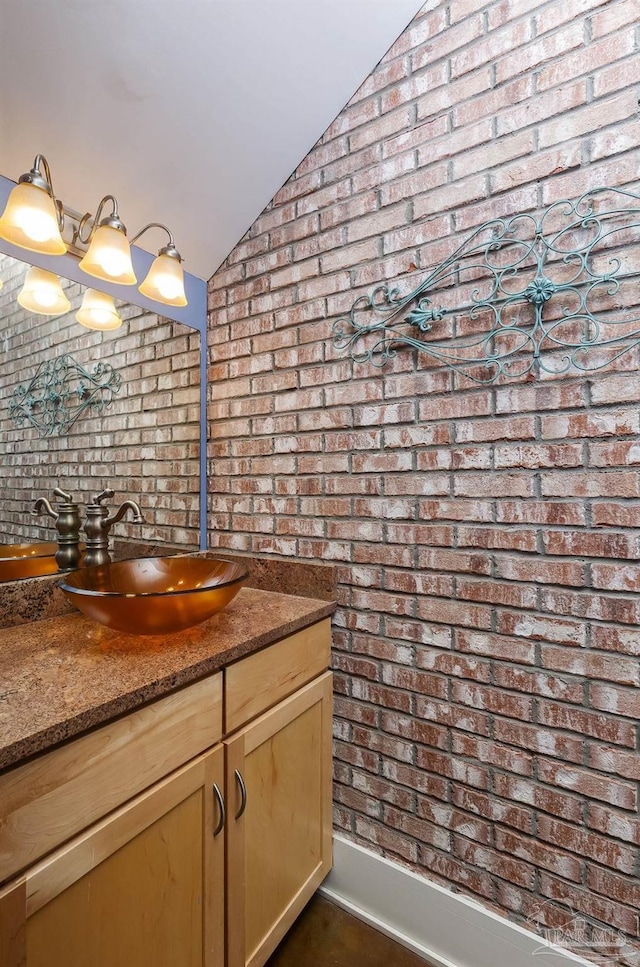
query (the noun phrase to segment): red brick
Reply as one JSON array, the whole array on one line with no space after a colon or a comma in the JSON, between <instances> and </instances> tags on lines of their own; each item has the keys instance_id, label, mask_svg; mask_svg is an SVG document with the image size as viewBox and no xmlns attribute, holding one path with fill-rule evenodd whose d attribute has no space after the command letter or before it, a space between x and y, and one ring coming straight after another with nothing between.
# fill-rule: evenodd
<instances>
[{"instance_id":1,"label":"red brick","mask_svg":"<svg viewBox=\"0 0 640 967\"><path fill-rule=\"evenodd\" d=\"M512 524L516 523L525 524L576 525L584 524L586 519L585 508L574 501L568 502L553 501L521 500L516 501L504 499L497 502L496 517L498 522ZM545 534L545 538L550 539L556 532L549 531Z\"/></svg>"},{"instance_id":2,"label":"red brick","mask_svg":"<svg viewBox=\"0 0 640 967\"><path fill-rule=\"evenodd\" d=\"M572 649L543 646L541 653L542 662L545 668L553 669L584 677L591 680L615 681L621 684L640 685L640 669L635 659L616 656L602 655L592 652L578 651Z\"/></svg>"},{"instance_id":3,"label":"red brick","mask_svg":"<svg viewBox=\"0 0 640 967\"><path fill-rule=\"evenodd\" d=\"M580 561L559 561L543 557L536 559L509 557L503 556L497 563L496 574L508 581L533 582L534 584L545 583L574 586L582 588L585 584L586 572L584 564Z\"/></svg>"},{"instance_id":4,"label":"red brick","mask_svg":"<svg viewBox=\"0 0 640 967\"><path fill-rule=\"evenodd\" d=\"M492 876L454 857L435 851L432 847L424 846L420 848L419 859L420 864L429 878L438 880L447 885L454 883L475 894L484 897L493 898L495 890Z\"/></svg>"},{"instance_id":5,"label":"red brick","mask_svg":"<svg viewBox=\"0 0 640 967\"><path fill-rule=\"evenodd\" d=\"M637 912L632 907L626 907L608 900L598 898L593 892L584 890L569 884L562 880L558 880L546 873L541 875L539 889L541 894L561 901L568 906L573 915L579 912L602 923L615 925L616 929L631 933L635 933Z\"/></svg>"},{"instance_id":6,"label":"red brick","mask_svg":"<svg viewBox=\"0 0 640 967\"><path fill-rule=\"evenodd\" d=\"M580 473L564 472L541 473L541 489L544 496L599 497L604 496L638 497L640 493L638 477L636 473L622 471L604 472L593 471Z\"/></svg>"},{"instance_id":7,"label":"red brick","mask_svg":"<svg viewBox=\"0 0 640 967\"><path fill-rule=\"evenodd\" d=\"M636 817L614 811L610 808L594 803L590 803L588 809L587 823L589 827L607 836L640 846L640 824ZM632 852L627 854L626 864L609 862L605 864L629 872L633 872L635 861L635 854ZM607 850L615 845L609 841L604 840Z\"/></svg>"},{"instance_id":8,"label":"red brick","mask_svg":"<svg viewBox=\"0 0 640 967\"><path fill-rule=\"evenodd\" d=\"M388 802L401 809L413 812L414 796L411 791L393 784L386 779L375 776L368 773L361 773L356 769L352 770L351 781L355 789L375 798L378 802Z\"/></svg>"},{"instance_id":9,"label":"red brick","mask_svg":"<svg viewBox=\"0 0 640 967\"><path fill-rule=\"evenodd\" d=\"M581 739L570 737L542 728L538 725L529 725L496 718L494 725L494 736L498 740L520 748L524 748L551 756L567 762L581 762L583 743Z\"/></svg>"},{"instance_id":10,"label":"red brick","mask_svg":"<svg viewBox=\"0 0 640 967\"><path fill-rule=\"evenodd\" d=\"M451 705L451 704L422 696L416 696L415 706L417 715L431 722L484 736L490 735L490 716L484 712Z\"/></svg>"},{"instance_id":11,"label":"red brick","mask_svg":"<svg viewBox=\"0 0 640 967\"><path fill-rule=\"evenodd\" d=\"M538 833L542 839L580 856L587 857L605 866L629 873L634 872L635 860L633 849L610 840L581 826L574 826L546 816L540 816L538 820ZM605 807L593 804L588 808L596 810L596 814L609 812Z\"/></svg>"},{"instance_id":12,"label":"red brick","mask_svg":"<svg viewBox=\"0 0 640 967\"><path fill-rule=\"evenodd\" d=\"M578 646L586 643L586 630L584 622L562 620L546 615L523 614L505 611L498 615L498 631L505 634L520 635L529 639L546 641L547 640Z\"/></svg>"},{"instance_id":13,"label":"red brick","mask_svg":"<svg viewBox=\"0 0 640 967\"><path fill-rule=\"evenodd\" d=\"M482 547L515 551L526 551L535 552L538 548L537 536L535 531L512 527L458 527L458 546L463 547Z\"/></svg>"},{"instance_id":14,"label":"red brick","mask_svg":"<svg viewBox=\"0 0 640 967\"><path fill-rule=\"evenodd\" d=\"M594 501L592 506L593 522L594 526L605 526L610 525L614 527L627 527L638 528L640 505L629 502L622 502Z\"/></svg>"},{"instance_id":15,"label":"red brick","mask_svg":"<svg viewBox=\"0 0 640 967\"><path fill-rule=\"evenodd\" d=\"M613 651L635 656L640 655L640 630L603 625L594 625L592 629L592 644L594 648Z\"/></svg>"},{"instance_id":16,"label":"red brick","mask_svg":"<svg viewBox=\"0 0 640 967\"><path fill-rule=\"evenodd\" d=\"M601 800L630 811L637 809L637 790L633 784L616 780L585 770L547 760L540 759L538 763L538 773L541 780L595 799Z\"/></svg>"},{"instance_id":17,"label":"red brick","mask_svg":"<svg viewBox=\"0 0 640 967\"><path fill-rule=\"evenodd\" d=\"M461 755L474 761L479 761L510 773L529 777L533 775L533 757L521 749L515 749L486 738L471 734L453 733L452 738L452 752L456 755ZM453 717L453 724L457 725L457 719L458 710L454 709Z\"/></svg>"},{"instance_id":18,"label":"red brick","mask_svg":"<svg viewBox=\"0 0 640 967\"><path fill-rule=\"evenodd\" d=\"M482 685L455 681L452 685L452 700L473 707L522 720L531 720L532 704L530 698L517 694L510 694L498 689L489 688Z\"/></svg>"},{"instance_id":19,"label":"red brick","mask_svg":"<svg viewBox=\"0 0 640 967\"><path fill-rule=\"evenodd\" d=\"M497 828L495 835L495 845L497 849L533 864L537 868L547 869L566 879L580 882L582 878L582 863L574 857L555 848L551 848L529 837L525 837L518 833Z\"/></svg>"},{"instance_id":20,"label":"red brick","mask_svg":"<svg viewBox=\"0 0 640 967\"><path fill-rule=\"evenodd\" d=\"M531 890L535 871L531 864L508 857L501 853L483 846L475 844L457 835L454 840L454 850L456 855L472 866L487 870L496 876L514 883Z\"/></svg>"},{"instance_id":21,"label":"red brick","mask_svg":"<svg viewBox=\"0 0 640 967\"><path fill-rule=\"evenodd\" d=\"M429 821L442 829L452 832L457 832L472 839L477 842L487 845L491 842L492 836L491 824L467 813L454 809L450 805L418 796L417 812L420 817Z\"/></svg>"},{"instance_id":22,"label":"red brick","mask_svg":"<svg viewBox=\"0 0 640 967\"><path fill-rule=\"evenodd\" d=\"M569 557L612 558L631 558L637 555L637 540L628 535L611 533L603 534L581 531L565 531L548 531L543 536L543 544L547 553L561 555Z\"/></svg>"},{"instance_id":23,"label":"red brick","mask_svg":"<svg viewBox=\"0 0 640 967\"><path fill-rule=\"evenodd\" d=\"M494 789L496 794L510 800L527 804L545 813L549 813L577 823L581 822L582 814L582 801L578 797L569 795L563 792L514 775L495 774L494 779Z\"/></svg>"},{"instance_id":24,"label":"red brick","mask_svg":"<svg viewBox=\"0 0 640 967\"><path fill-rule=\"evenodd\" d=\"M532 664L536 661L536 646L517 638L511 638L481 631L456 629L456 641L457 649L461 651L503 659L509 662L514 661L521 663Z\"/></svg>"},{"instance_id":25,"label":"red brick","mask_svg":"<svg viewBox=\"0 0 640 967\"><path fill-rule=\"evenodd\" d=\"M445 800L448 796L448 780L441 780L436 777L410 765L403 763L389 760L383 762L383 775L394 782L406 787L411 790L428 793L430 797L435 797Z\"/></svg>"},{"instance_id":26,"label":"red brick","mask_svg":"<svg viewBox=\"0 0 640 967\"><path fill-rule=\"evenodd\" d=\"M463 810L485 817L492 823L500 823L518 829L523 832L531 834L534 828L533 814L531 810L497 799L493 796L470 789L455 787L452 794L453 803Z\"/></svg>"},{"instance_id":27,"label":"red brick","mask_svg":"<svg viewBox=\"0 0 640 967\"><path fill-rule=\"evenodd\" d=\"M634 733L629 724L614 718L609 718L600 714L587 709L571 707L557 703L541 701L538 704L538 721L542 724L594 737L603 741L612 742L631 747L636 743Z\"/></svg>"},{"instance_id":28,"label":"red brick","mask_svg":"<svg viewBox=\"0 0 640 967\"><path fill-rule=\"evenodd\" d=\"M453 759L448 756L420 746L416 751L416 765L424 770L453 780L459 783L477 788L486 789L489 784L489 774L487 769L472 763L466 763L459 759Z\"/></svg>"},{"instance_id":29,"label":"red brick","mask_svg":"<svg viewBox=\"0 0 640 967\"><path fill-rule=\"evenodd\" d=\"M640 757L637 752L629 752L618 749L596 746L592 746L589 751L588 758L588 765L592 768L605 772L612 772L624 778L640 780Z\"/></svg>"},{"instance_id":30,"label":"red brick","mask_svg":"<svg viewBox=\"0 0 640 967\"><path fill-rule=\"evenodd\" d=\"M617 34L607 37L599 42L590 44L588 49L578 50L568 54L560 60L541 69L538 76L539 90L544 90L548 88L586 74L590 74L598 68L632 53L633 49L633 36L631 31L625 30Z\"/></svg>"},{"instance_id":31,"label":"red brick","mask_svg":"<svg viewBox=\"0 0 640 967\"><path fill-rule=\"evenodd\" d=\"M393 855L398 856L408 861L417 862L417 845L415 839L410 835L397 833L381 824L377 824L363 817L356 816L356 824L355 828L356 834L368 843L372 843Z\"/></svg>"},{"instance_id":32,"label":"red brick","mask_svg":"<svg viewBox=\"0 0 640 967\"><path fill-rule=\"evenodd\" d=\"M451 849L451 834L443 827L423 820L417 817L406 814L390 807L384 807L383 811L385 823L392 827L410 835L419 842L429 844L446 851Z\"/></svg>"}]
</instances>

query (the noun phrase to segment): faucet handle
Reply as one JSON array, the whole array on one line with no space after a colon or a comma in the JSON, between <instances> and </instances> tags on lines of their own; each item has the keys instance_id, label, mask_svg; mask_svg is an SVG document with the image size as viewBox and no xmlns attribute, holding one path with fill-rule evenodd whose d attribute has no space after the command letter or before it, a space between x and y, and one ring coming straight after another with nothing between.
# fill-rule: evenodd
<instances>
[{"instance_id":1,"label":"faucet handle","mask_svg":"<svg viewBox=\"0 0 640 967\"><path fill-rule=\"evenodd\" d=\"M56 487L53 492L54 496L58 497L62 499L67 502L71 502L72 498L71 494L64 491L59 487Z\"/></svg>"},{"instance_id":2,"label":"faucet handle","mask_svg":"<svg viewBox=\"0 0 640 967\"><path fill-rule=\"evenodd\" d=\"M92 499L92 504L97 505L102 501L113 497L115 492L111 489L106 489Z\"/></svg>"}]
</instances>

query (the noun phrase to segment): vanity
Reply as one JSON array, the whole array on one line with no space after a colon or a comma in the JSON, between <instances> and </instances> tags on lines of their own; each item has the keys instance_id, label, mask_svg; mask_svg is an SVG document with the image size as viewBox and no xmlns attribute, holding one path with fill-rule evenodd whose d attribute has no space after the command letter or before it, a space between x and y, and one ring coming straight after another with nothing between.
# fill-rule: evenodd
<instances>
[{"instance_id":1,"label":"vanity","mask_svg":"<svg viewBox=\"0 0 640 967\"><path fill-rule=\"evenodd\" d=\"M76 613L0 630L0 967L152 967L261 967L331 867L331 726L330 619L335 603L244 587L226 609L203 624L166 637L138 638L103 627Z\"/></svg>"}]
</instances>

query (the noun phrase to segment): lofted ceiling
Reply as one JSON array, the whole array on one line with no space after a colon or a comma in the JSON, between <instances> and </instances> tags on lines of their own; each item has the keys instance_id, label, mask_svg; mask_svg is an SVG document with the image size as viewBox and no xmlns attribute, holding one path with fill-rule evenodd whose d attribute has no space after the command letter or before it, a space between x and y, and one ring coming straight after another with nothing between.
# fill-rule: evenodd
<instances>
[{"instance_id":1,"label":"lofted ceiling","mask_svg":"<svg viewBox=\"0 0 640 967\"><path fill-rule=\"evenodd\" d=\"M149 221L165 222L173 232L189 273L208 279L325 130L421 6L420 0L0 0L0 174L14 180L31 166L36 153L44 153L51 166L55 192L72 210L94 212L103 194L115 194L130 236ZM150 233L138 243L152 252L165 242L162 232Z\"/></svg>"}]
</instances>

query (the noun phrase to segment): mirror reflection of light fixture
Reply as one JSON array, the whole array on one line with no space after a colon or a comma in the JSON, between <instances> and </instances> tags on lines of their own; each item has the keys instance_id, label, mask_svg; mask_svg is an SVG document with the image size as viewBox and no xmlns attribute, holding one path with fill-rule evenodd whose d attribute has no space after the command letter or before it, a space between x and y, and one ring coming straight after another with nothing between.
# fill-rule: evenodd
<instances>
[{"instance_id":1,"label":"mirror reflection of light fixture","mask_svg":"<svg viewBox=\"0 0 640 967\"><path fill-rule=\"evenodd\" d=\"M184 286L184 272L182 266L182 258L175 246L172 234L166 226L160 223L153 222L146 226L132 239L132 243L139 239L149 228L159 228L167 232L169 239L168 243L160 249L145 278L138 288L141 293L151 299L167 305L179 307L186 306L187 302Z\"/></svg>"},{"instance_id":2,"label":"mirror reflection of light fixture","mask_svg":"<svg viewBox=\"0 0 640 967\"><path fill-rule=\"evenodd\" d=\"M20 176L18 183L11 191L4 211L0 219L0 238L27 250L49 255L65 254L67 250L61 234L64 223L63 206L54 196L48 163L43 155L37 155L32 170Z\"/></svg>"},{"instance_id":3,"label":"mirror reflection of light fixture","mask_svg":"<svg viewBox=\"0 0 640 967\"><path fill-rule=\"evenodd\" d=\"M116 198L108 194L100 202L95 217L88 213L83 216L74 236L74 242L79 241L90 246L78 266L88 274L101 280L127 285L133 285L137 282L132 263L130 245L127 239L125 226L119 217ZM112 203L112 213L101 220L102 211L107 201ZM91 227L87 236L83 238L83 230L91 221Z\"/></svg>"},{"instance_id":4,"label":"mirror reflection of light fixture","mask_svg":"<svg viewBox=\"0 0 640 967\"><path fill-rule=\"evenodd\" d=\"M122 319L118 313L112 297L98 290L90 288L85 292L81 306L76 314L76 318L79 323L89 329L101 331L115 330L122 325Z\"/></svg>"},{"instance_id":5,"label":"mirror reflection of light fixture","mask_svg":"<svg viewBox=\"0 0 640 967\"><path fill-rule=\"evenodd\" d=\"M52 316L59 315L69 311L71 307L69 300L63 291L59 279L55 274L35 266L31 266L26 273L23 286L17 297L18 303L24 308L37 314Z\"/></svg>"}]
</instances>

